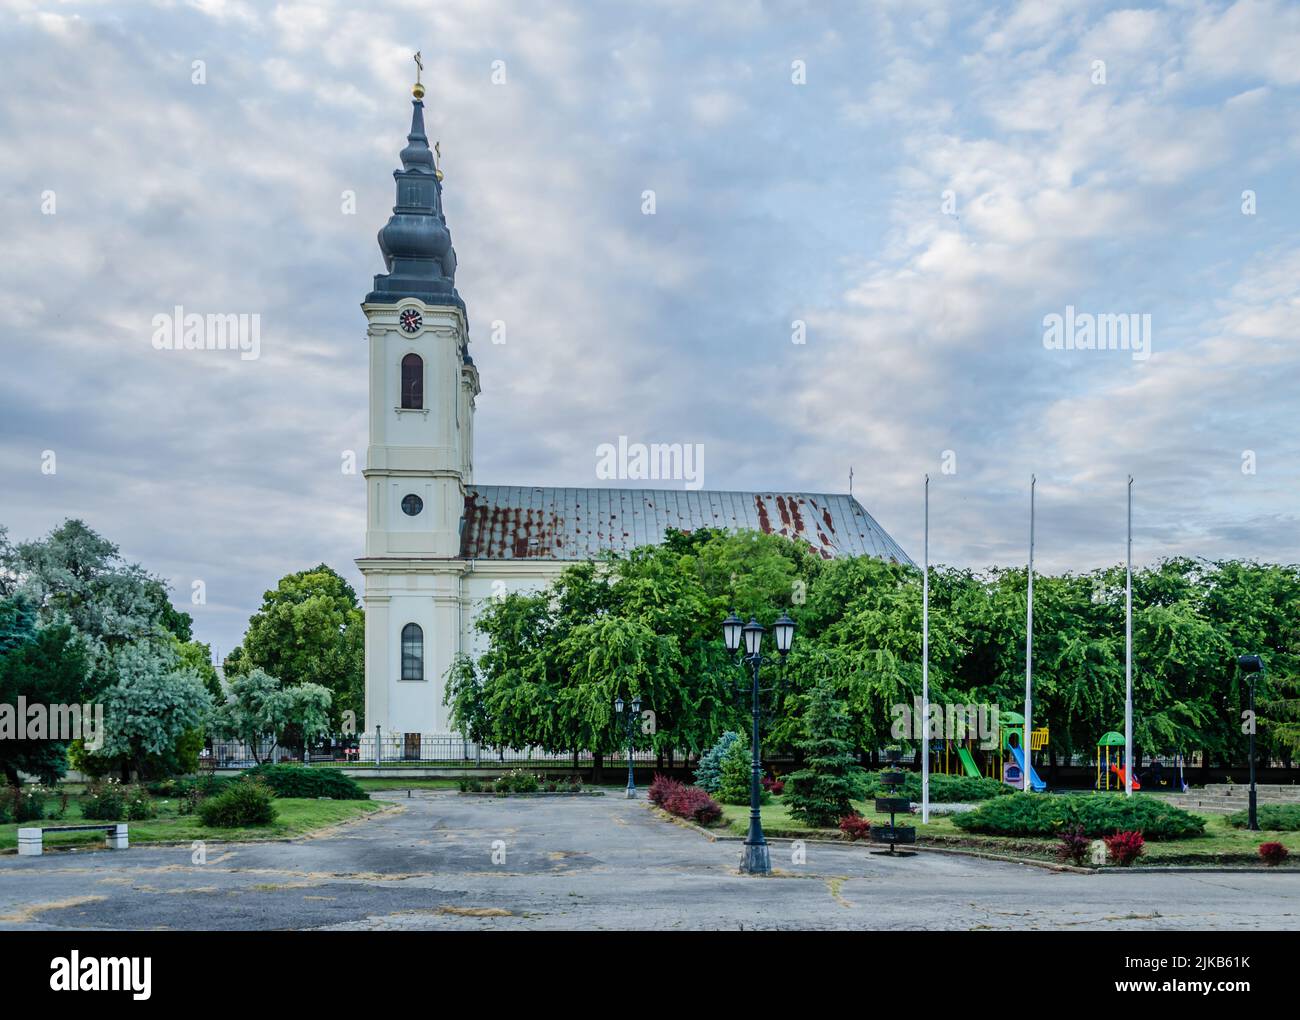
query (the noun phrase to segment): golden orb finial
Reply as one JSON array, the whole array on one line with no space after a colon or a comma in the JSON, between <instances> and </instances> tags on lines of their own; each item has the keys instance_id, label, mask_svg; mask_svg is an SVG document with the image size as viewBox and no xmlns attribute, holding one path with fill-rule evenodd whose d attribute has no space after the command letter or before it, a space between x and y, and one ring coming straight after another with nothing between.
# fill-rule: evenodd
<instances>
[{"instance_id":1,"label":"golden orb finial","mask_svg":"<svg viewBox=\"0 0 1300 1020\"><path fill-rule=\"evenodd\" d=\"M423 85L417 82L412 88L412 93L415 99L422 100L425 94L425 90Z\"/></svg>"}]
</instances>

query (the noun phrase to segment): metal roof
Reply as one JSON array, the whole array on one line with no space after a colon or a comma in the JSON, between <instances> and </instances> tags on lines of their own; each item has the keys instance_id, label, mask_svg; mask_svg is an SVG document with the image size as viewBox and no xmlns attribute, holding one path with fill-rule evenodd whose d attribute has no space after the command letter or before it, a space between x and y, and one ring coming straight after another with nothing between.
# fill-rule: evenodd
<instances>
[{"instance_id":1,"label":"metal roof","mask_svg":"<svg viewBox=\"0 0 1300 1020\"><path fill-rule=\"evenodd\" d=\"M911 559L852 496L840 494L727 492L630 488L566 488L475 485L467 488L461 558L496 559L588 560L607 550L625 552L642 545L662 543L667 528L688 532L705 527L733 530L750 529L801 540L825 559L864 554L911 565Z\"/></svg>"}]
</instances>

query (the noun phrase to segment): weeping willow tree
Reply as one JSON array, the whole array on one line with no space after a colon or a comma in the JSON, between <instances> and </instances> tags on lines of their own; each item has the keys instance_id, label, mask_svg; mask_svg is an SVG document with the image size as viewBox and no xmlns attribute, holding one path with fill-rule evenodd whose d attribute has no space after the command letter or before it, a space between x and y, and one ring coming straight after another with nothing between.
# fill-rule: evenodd
<instances>
[{"instance_id":1,"label":"weeping willow tree","mask_svg":"<svg viewBox=\"0 0 1300 1020\"><path fill-rule=\"evenodd\" d=\"M453 668L446 697L456 726L486 744L600 751L620 746L624 738L613 713L613 697L638 695L654 722L637 736L638 747L699 751L712 746L726 729L748 730L747 675L723 650L719 623L733 609L766 624L785 610L799 627L789 661L764 667L764 680L781 688L766 699L762 738L765 752L798 751L813 688L823 683L848 713L849 738L861 754L890 744L894 705L911 704L921 693L921 576L915 568L867 557L822 561L798 544L776 536L703 531L690 535L671 533L664 544L570 568L546 592L510 595L484 610L476 624L488 637L488 649L477 661L459 660ZM1134 724L1138 752L1147 756L1202 751L1216 759L1241 761L1245 689L1234 656L1248 651L1263 655L1269 668L1258 695L1263 749L1275 754L1300 754L1300 575L1297 568L1179 558L1134 571ZM1102 732L1122 728L1124 713L1124 569L1112 567L1085 573L1035 576L1035 721L1051 729L1051 758L1090 752ZM936 568L931 573L931 701L1019 710L1023 701L1026 588L1025 569L974 571Z\"/></svg>"}]
</instances>

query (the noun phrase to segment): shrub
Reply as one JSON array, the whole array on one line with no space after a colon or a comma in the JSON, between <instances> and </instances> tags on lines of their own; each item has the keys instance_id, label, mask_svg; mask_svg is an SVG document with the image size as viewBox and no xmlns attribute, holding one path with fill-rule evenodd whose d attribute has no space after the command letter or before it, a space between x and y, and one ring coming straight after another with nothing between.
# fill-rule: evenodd
<instances>
[{"instance_id":1,"label":"shrub","mask_svg":"<svg viewBox=\"0 0 1300 1020\"><path fill-rule=\"evenodd\" d=\"M125 817L127 821L142 821L156 817L157 810L153 802L144 789L135 787L125 793Z\"/></svg>"},{"instance_id":2,"label":"shrub","mask_svg":"<svg viewBox=\"0 0 1300 1020\"><path fill-rule=\"evenodd\" d=\"M498 778L494 785L494 791L499 794L518 793L535 793L540 789L537 775L519 769L515 769Z\"/></svg>"},{"instance_id":3,"label":"shrub","mask_svg":"<svg viewBox=\"0 0 1300 1020\"><path fill-rule=\"evenodd\" d=\"M483 788L483 784L478 779L471 777L462 777L458 779L457 784L459 791L463 793L475 793L482 792Z\"/></svg>"},{"instance_id":4,"label":"shrub","mask_svg":"<svg viewBox=\"0 0 1300 1020\"><path fill-rule=\"evenodd\" d=\"M14 791L11 815L14 821L21 823L40 819L45 817L46 798L53 792L38 784L24 785Z\"/></svg>"},{"instance_id":5,"label":"shrub","mask_svg":"<svg viewBox=\"0 0 1300 1020\"><path fill-rule=\"evenodd\" d=\"M868 838L871 830L871 822L855 812L842 817L839 822L839 829L852 841Z\"/></svg>"},{"instance_id":6,"label":"shrub","mask_svg":"<svg viewBox=\"0 0 1300 1020\"><path fill-rule=\"evenodd\" d=\"M695 785L711 794L718 793L721 782L721 764L724 756L732 744L743 739L737 731L726 731L710 750L701 756L695 774Z\"/></svg>"},{"instance_id":7,"label":"shrub","mask_svg":"<svg viewBox=\"0 0 1300 1020\"><path fill-rule=\"evenodd\" d=\"M779 796L784 792L785 784L782 780L772 777L765 776L761 778L761 782L763 789L775 796Z\"/></svg>"},{"instance_id":8,"label":"shrub","mask_svg":"<svg viewBox=\"0 0 1300 1020\"><path fill-rule=\"evenodd\" d=\"M276 820L277 812L272 802L274 793L260 781L248 778L242 779L230 785L220 793L204 800L199 804L197 813L205 827L228 828L270 825Z\"/></svg>"},{"instance_id":9,"label":"shrub","mask_svg":"<svg viewBox=\"0 0 1300 1020\"><path fill-rule=\"evenodd\" d=\"M699 787L677 784L677 788L670 793L662 806L672 814L694 821L703 826L709 826L717 823L722 817L722 808L708 793Z\"/></svg>"},{"instance_id":10,"label":"shrub","mask_svg":"<svg viewBox=\"0 0 1300 1020\"><path fill-rule=\"evenodd\" d=\"M1084 866L1092 842L1085 833L1082 825L1077 824L1061 833L1061 840L1055 849L1055 856L1063 863L1071 863L1077 866Z\"/></svg>"},{"instance_id":11,"label":"shrub","mask_svg":"<svg viewBox=\"0 0 1300 1020\"><path fill-rule=\"evenodd\" d=\"M1261 829L1276 831L1300 831L1300 805L1294 804L1260 805L1257 809L1257 820ZM1237 828L1245 828L1248 824L1248 811L1242 811L1227 815L1227 824Z\"/></svg>"},{"instance_id":12,"label":"shrub","mask_svg":"<svg viewBox=\"0 0 1300 1020\"><path fill-rule=\"evenodd\" d=\"M664 807L665 803L674 792L681 789L684 785L680 782L657 772L647 791L647 798L653 804L660 807Z\"/></svg>"},{"instance_id":13,"label":"shrub","mask_svg":"<svg viewBox=\"0 0 1300 1020\"><path fill-rule=\"evenodd\" d=\"M993 799L974 810L957 815L952 822L965 831L994 835L1051 837L1079 825L1087 837L1100 838L1121 831L1140 831L1152 840L1168 840L1194 837L1204 834L1205 820L1163 800L1140 795L1130 796L1106 794L1047 795L1017 792L1012 795Z\"/></svg>"},{"instance_id":14,"label":"shrub","mask_svg":"<svg viewBox=\"0 0 1300 1020\"><path fill-rule=\"evenodd\" d=\"M1110 857L1115 864L1125 867L1132 865L1144 852L1145 840L1141 831L1122 831L1103 837Z\"/></svg>"},{"instance_id":15,"label":"shrub","mask_svg":"<svg viewBox=\"0 0 1300 1020\"><path fill-rule=\"evenodd\" d=\"M1259 845L1258 853L1267 865L1275 866L1282 864L1289 856L1289 849L1280 842L1266 842Z\"/></svg>"},{"instance_id":16,"label":"shrub","mask_svg":"<svg viewBox=\"0 0 1300 1020\"><path fill-rule=\"evenodd\" d=\"M82 816L88 820L120 821L125 819L127 798L125 789L118 780L110 779L104 782L91 785L82 800Z\"/></svg>"},{"instance_id":17,"label":"shrub","mask_svg":"<svg viewBox=\"0 0 1300 1020\"><path fill-rule=\"evenodd\" d=\"M351 800L369 799L369 795L349 776L337 769L329 768L310 768L298 765L282 764L262 764L242 774L261 781L279 798L292 798Z\"/></svg>"},{"instance_id":18,"label":"shrub","mask_svg":"<svg viewBox=\"0 0 1300 1020\"><path fill-rule=\"evenodd\" d=\"M745 805L749 803L752 774L752 759L748 741L738 739L729 745L720 763L720 782L716 793L718 800L725 804ZM760 787L760 803L767 803L771 795Z\"/></svg>"}]
</instances>

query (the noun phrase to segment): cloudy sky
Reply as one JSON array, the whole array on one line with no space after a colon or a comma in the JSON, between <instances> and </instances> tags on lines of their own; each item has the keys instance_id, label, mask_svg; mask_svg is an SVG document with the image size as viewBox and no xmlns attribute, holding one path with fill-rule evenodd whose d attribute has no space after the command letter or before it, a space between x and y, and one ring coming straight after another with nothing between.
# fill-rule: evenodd
<instances>
[{"instance_id":1,"label":"cloudy sky","mask_svg":"<svg viewBox=\"0 0 1300 1020\"><path fill-rule=\"evenodd\" d=\"M360 302L382 264L374 237L393 204L392 172L408 126L413 50L423 50L430 136L441 140L447 205L483 388L476 419L476 473L480 483L595 485L596 446L618 441L703 443L705 488L845 491L852 466L855 496L919 559L922 476L932 474L932 559L971 567L1024 562L1030 473L1038 474L1038 562L1046 569L1085 569L1123 559L1125 476L1136 475L1135 554L1300 560L1300 233L1300 8L1280 2L1207 0L1138 7L1093 3L790 2L490 3L474 0L266 5L216 0L102 4L6 2L0 27L0 340L0 523L24 540L78 515L173 584L199 635L225 653L280 575L325 560L359 583L365 489L341 458L366 446L366 354ZM260 314L262 356L153 349L151 319L179 305L188 311ZM1076 313L1150 315L1150 352L1045 348L1044 318ZM207 605L188 605L194 580L205 582Z\"/></svg>"}]
</instances>

